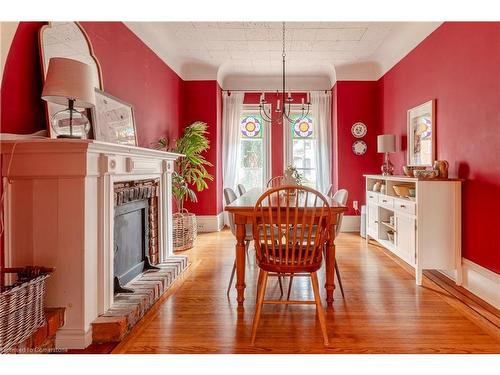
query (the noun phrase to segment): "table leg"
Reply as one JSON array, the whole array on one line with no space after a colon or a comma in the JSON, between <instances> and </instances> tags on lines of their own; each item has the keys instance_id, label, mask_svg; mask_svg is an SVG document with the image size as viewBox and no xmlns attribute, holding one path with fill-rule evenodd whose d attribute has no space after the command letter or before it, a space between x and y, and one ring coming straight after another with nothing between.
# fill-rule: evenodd
<instances>
[{"instance_id":1,"label":"table leg","mask_svg":"<svg viewBox=\"0 0 500 375\"><path fill-rule=\"evenodd\" d=\"M237 298L238 304L242 305L244 300L245 282L245 259L246 261L245 252L245 239L246 231L245 224L236 224L236 237L237 241L236 248L236 273L237 277L236 280Z\"/></svg>"},{"instance_id":2,"label":"table leg","mask_svg":"<svg viewBox=\"0 0 500 375\"><path fill-rule=\"evenodd\" d=\"M327 306L332 306L334 300L333 295L335 287L334 281L335 263L335 246L334 242L335 234L335 226L333 225L330 231L330 238L327 243L326 260L325 258L326 266L326 279L325 286L327 298L326 297L327 302Z\"/></svg>"}]
</instances>

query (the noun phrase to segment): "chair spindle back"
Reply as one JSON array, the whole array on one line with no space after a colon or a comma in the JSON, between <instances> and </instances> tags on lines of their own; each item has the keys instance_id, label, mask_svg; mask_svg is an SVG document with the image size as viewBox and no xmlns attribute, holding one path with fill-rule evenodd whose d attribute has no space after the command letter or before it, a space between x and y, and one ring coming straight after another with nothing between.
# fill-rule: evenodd
<instances>
[{"instance_id":1,"label":"chair spindle back","mask_svg":"<svg viewBox=\"0 0 500 375\"><path fill-rule=\"evenodd\" d=\"M286 272L314 265L321 265L322 249L327 236L327 231L330 225L330 207L328 201L319 191L303 186L287 185L267 190L258 200L254 208L253 234L255 242L257 260L260 266L266 265Z\"/></svg>"}]
</instances>

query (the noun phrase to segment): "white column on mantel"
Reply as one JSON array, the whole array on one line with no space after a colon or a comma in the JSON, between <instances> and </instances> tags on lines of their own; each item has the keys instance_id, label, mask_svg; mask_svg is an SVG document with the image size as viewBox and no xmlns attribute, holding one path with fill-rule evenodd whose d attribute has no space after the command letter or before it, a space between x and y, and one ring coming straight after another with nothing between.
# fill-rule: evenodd
<instances>
[{"instance_id":1,"label":"white column on mantel","mask_svg":"<svg viewBox=\"0 0 500 375\"><path fill-rule=\"evenodd\" d=\"M160 255L160 262L164 262L167 258L169 256L173 254L173 238L172 217L173 213L172 202L172 174L174 170L174 161L166 160L163 163L163 173L160 188L166 190L166 195L161 194L159 205L160 209L160 226L167 232L160 235L162 243ZM161 226L162 220L166 220L166 224ZM167 199L163 198L167 196Z\"/></svg>"}]
</instances>

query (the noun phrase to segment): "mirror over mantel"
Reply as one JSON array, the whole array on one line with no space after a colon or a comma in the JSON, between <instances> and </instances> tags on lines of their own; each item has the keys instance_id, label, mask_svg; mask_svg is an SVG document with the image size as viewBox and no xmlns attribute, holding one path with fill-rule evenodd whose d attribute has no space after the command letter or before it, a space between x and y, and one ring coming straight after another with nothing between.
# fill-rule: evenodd
<instances>
[{"instance_id":1,"label":"mirror over mantel","mask_svg":"<svg viewBox=\"0 0 500 375\"><path fill-rule=\"evenodd\" d=\"M39 44L42 74L42 80L44 83L47 72L50 59L54 57L62 57L77 60L90 66L92 70L93 83L94 87L103 90L103 85L101 68L98 59L94 54L92 46L89 38L82 26L77 22L50 22L41 28L39 34ZM53 114L63 109L64 106L52 103L45 102L46 108L46 112L47 128L51 138L56 138L51 126L51 118Z\"/></svg>"}]
</instances>

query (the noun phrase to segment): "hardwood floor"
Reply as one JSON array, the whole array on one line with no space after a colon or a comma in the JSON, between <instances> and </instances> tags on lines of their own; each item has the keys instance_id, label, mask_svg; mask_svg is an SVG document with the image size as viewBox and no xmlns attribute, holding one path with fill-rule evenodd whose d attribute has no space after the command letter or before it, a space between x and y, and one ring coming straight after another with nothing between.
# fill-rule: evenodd
<instances>
[{"instance_id":1,"label":"hardwood floor","mask_svg":"<svg viewBox=\"0 0 500 375\"><path fill-rule=\"evenodd\" d=\"M254 347L250 342L255 300L255 290L258 272L252 259L248 267L244 309L238 310L234 285L229 300L226 296L226 289L234 259L234 239L229 231L199 235L196 248L182 253L188 255L192 264L185 275L152 309L112 353L500 353L500 329L484 322L471 310L435 284L424 278L424 287L415 286L414 276L379 247L372 245L366 246L363 239L353 234L342 234L337 240L337 255L345 292L345 299L341 298L340 290L336 288L333 309L325 310L330 346L325 348L314 306L302 306L264 305ZM313 298L309 278L295 278L291 298ZM279 297L278 281L274 278L269 281L268 296ZM320 285L324 285L324 269L319 272ZM321 288L323 299L326 291Z\"/></svg>"}]
</instances>

